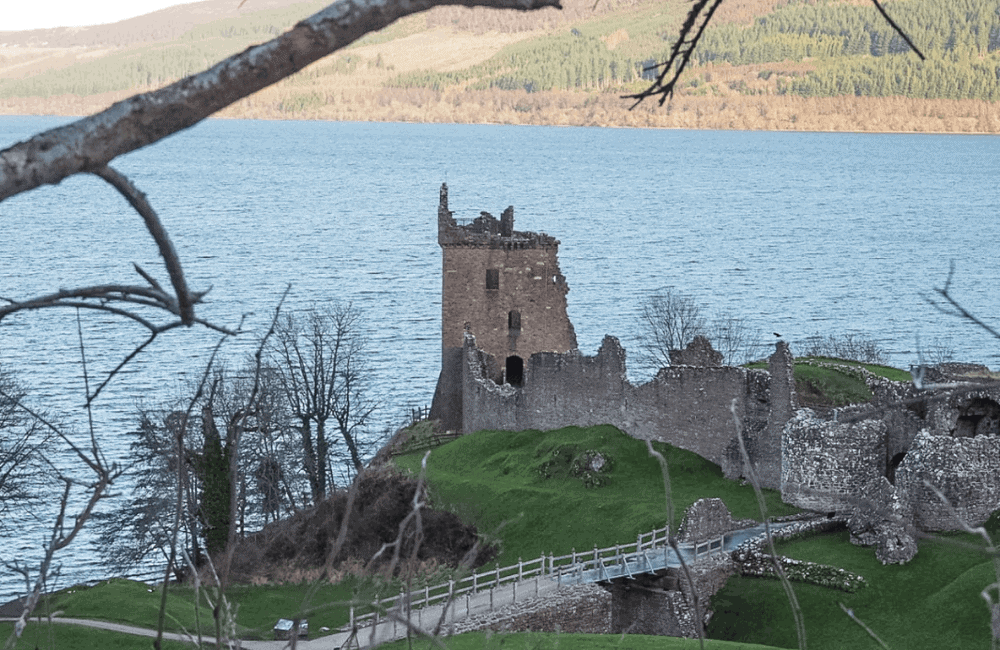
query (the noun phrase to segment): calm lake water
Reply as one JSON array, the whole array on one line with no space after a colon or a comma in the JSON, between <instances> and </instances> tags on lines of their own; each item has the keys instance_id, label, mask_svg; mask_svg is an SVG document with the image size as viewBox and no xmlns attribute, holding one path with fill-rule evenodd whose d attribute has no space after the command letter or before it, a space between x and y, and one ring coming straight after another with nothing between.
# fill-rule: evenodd
<instances>
[{"instance_id":1,"label":"calm lake water","mask_svg":"<svg viewBox=\"0 0 1000 650\"><path fill-rule=\"evenodd\" d=\"M1000 325L1000 188L999 140L988 136L961 136L662 131L588 128L247 121L212 120L112 163L146 192L173 238L194 290L212 289L198 315L220 325L235 326L245 314L247 334L225 343L222 356L236 364L253 345L286 286L292 287L286 306L293 309L334 300L349 301L366 311L373 384L386 401L379 427L393 425L409 407L430 404L440 355L440 253L435 239L439 184L447 182L457 218L514 206L517 229L546 231L561 240L560 260L569 285L569 310L582 352L594 354L605 332L619 336L628 350L635 342L637 310L643 299L664 286L694 296L709 313L728 310L768 335L779 331L794 349L816 333L859 334L878 339L902 368L917 360L917 341L947 343L961 360L1000 366L1000 343L976 328L935 311L926 301L956 263L953 293L983 318ZM136 283L133 261L166 282L155 247L124 199L97 178L80 176L0 202L0 296L22 299L60 288L110 281ZM75 313L24 314L0 323L0 361L30 389L33 402L82 438L86 435ZM199 328L165 334L125 370L96 403L97 433L108 457L126 462L135 406L169 400L202 370L217 336ZM100 314L82 315L91 375L107 373L145 336L143 331ZM0 541L0 559L36 559L48 522L25 522L16 535ZM70 120L64 118L0 117L0 148ZM62 554L64 583L102 575L85 538ZM14 576L0 568L0 601L19 590Z\"/></svg>"}]
</instances>

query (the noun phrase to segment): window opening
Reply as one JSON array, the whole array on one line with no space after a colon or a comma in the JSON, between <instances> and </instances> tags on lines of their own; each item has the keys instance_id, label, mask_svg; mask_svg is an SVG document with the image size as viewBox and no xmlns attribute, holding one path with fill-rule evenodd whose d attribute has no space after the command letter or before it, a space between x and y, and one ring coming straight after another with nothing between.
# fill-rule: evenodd
<instances>
[{"instance_id":1,"label":"window opening","mask_svg":"<svg viewBox=\"0 0 1000 650\"><path fill-rule=\"evenodd\" d=\"M499 269L486 269L486 290L499 290Z\"/></svg>"},{"instance_id":2,"label":"window opening","mask_svg":"<svg viewBox=\"0 0 1000 650\"><path fill-rule=\"evenodd\" d=\"M516 310L508 311L508 327L509 333L516 335L520 333L521 327L521 319L520 312Z\"/></svg>"}]
</instances>

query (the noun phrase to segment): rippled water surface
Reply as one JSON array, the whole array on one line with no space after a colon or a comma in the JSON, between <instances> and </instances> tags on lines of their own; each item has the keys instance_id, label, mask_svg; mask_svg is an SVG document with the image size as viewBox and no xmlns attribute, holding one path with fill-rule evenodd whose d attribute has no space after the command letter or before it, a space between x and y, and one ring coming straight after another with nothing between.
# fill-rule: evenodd
<instances>
[{"instance_id":1,"label":"rippled water surface","mask_svg":"<svg viewBox=\"0 0 1000 650\"><path fill-rule=\"evenodd\" d=\"M284 288L290 284L289 309L331 300L349 301L366 310L374 383L387 402L380 426L388 426L406 407L430 404L439 364L440 254L436 241L437 189L446 181L457 218L514 205L517 229L545 231L561 239L560 260L571 290L567 299L582 351L593 355L605 333L618 335L628 349L634 342L635 315L642 298L666 285L696 297L708 312L731 311L766 333L779 332L795 346L816 333L861 333L881 340L898 366L916 361L917 340L948 342L959 359L998 366L1000 346L985 333L933 310L925 300L947 277L950 262L955 262L954 294L985 319L999 318L1000 157L993 137L677 131L539 127L232 121L212 120L113 163L147 193L173 238L194 290L212 289L198 315L221 325L261 332ZM80 176L0 202L0 296L19 300L59 288L102 282L137 282L133 261L166 281L153 244L122 198L96 178ZM24 314L0 323L0 361L30 389L33 403L83 436L82 377L74 312ZM126 462L135 405L172 399L202 368L218 336L197 328L163 335L113 383L96 405L97 430L106 455ZM89 368L97 376L114 367L145 334L104 314L82 315ZM2 559L35 557L45 531L41 524L29 521L0 543ZM0 148L64 122L66 118L0 117ZM85 538L60 555L68 580L97 577L101 573ZM235 363L253 346L253 333L224 344L222 355ZM14 576L0 568L0 600L18 590Z\"/></svg>"}]
</instances>

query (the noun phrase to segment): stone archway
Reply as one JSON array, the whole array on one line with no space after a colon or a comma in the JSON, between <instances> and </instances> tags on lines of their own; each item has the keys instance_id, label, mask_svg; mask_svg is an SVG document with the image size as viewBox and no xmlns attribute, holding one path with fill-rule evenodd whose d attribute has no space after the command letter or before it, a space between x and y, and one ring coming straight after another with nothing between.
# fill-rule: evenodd
<instances>
[{"instance_id":1,"label":"stone archway","mask_svg":"<svg viewBox=\"0 0 1000 650\"><path fill-rule=\"evenodd\" d=\"M981 435L1000 435L1000 404L989 398L978 397L970 400L962 405L959 409L959 413L954 428L950 434L954 437L973 437Z\"/></svg>"}]
</instances>

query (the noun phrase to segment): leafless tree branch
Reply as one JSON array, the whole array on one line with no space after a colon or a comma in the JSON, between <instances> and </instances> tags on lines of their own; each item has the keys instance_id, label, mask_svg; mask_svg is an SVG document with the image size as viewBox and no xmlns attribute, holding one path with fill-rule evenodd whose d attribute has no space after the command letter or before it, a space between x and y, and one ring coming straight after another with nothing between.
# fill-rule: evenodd
<instances>
[{"instance_id":1,"label":"leafless tree branch","mask_svg":"<svg viewBox=\"0 0 1000 650\"><path fill-rule=\"evenodd\" d=\"M952 260L944 287L933 290L944 300L943 304L930 297L926 296L924 298L929 304L943 313L967 320L984 330L994 337L1000 339L1000 332L970 312L950 294L952 280L955 272L955 264Z\"/></svg>"},{"instance_id":2,"label":"leafless tree branch","mask_svg":"<svg viewBox=\"0 0 1000 650\"><path fill-rule=\"evenodd\" d=\"M661 72L649 87L638 93L623 96L623 98L636 100L630 109L634 108L645 99L660 94L659 105L663 105L673 94L676 83L689 62L699 41L715 12L724 0L696 0L689 11L681 28L679 36L673 45L669 56L665 62L653 66L647 70L662 68Z\"/></svg>"},{"instance_id":3,"label":"leafless tree branch","mask_svg":"<svg viewBox=\"0 0 1000 650\"><path fill-rule=\"evenodd\" d=\"M922 60L927 60L923 54L916 46L905 32L893 21L879 2L878 0L872 0L873 3L883 17L893 29L910 47L918 56Z\"/></svg>"},{"instance_id":4,"label":"leafless tree branch","mask_svg":"<svg viewBox=\"0 0 1000 650\"><path fill-rule=\"evenodd\" d=\"M136 95L113 105L102 112L40 134L0 152L0 201L45 184L55 184L74 173L100 171L118 156L151 144L195 124L219 110L291 75L319 59L346 46L365 35L383 28L403 17L440 5L480 6L527 11L544 7L561 8L559 0L340 0L295 25L292 29L269 42L251 47L203 71L161 89Z\"/></svg>"},{"instance_id":5,"label":"leafless tree branch","mask_svg":"<svg viewBox=\"0 0 1000 650\"><path fill-rule=\"evenodd\" d=\"M189 292L178 255L158 216L146 198L145 194L138 190L129 179L109 166L104 166L92 172L106 181L119 191L144 220L147 229L156 243L167 269L176 294L176 312L180 317L183 324L189 326L194 323L194 296ZM160 287L136 265L136 270L156 288Z\"/></svg>"}]
</instances>

